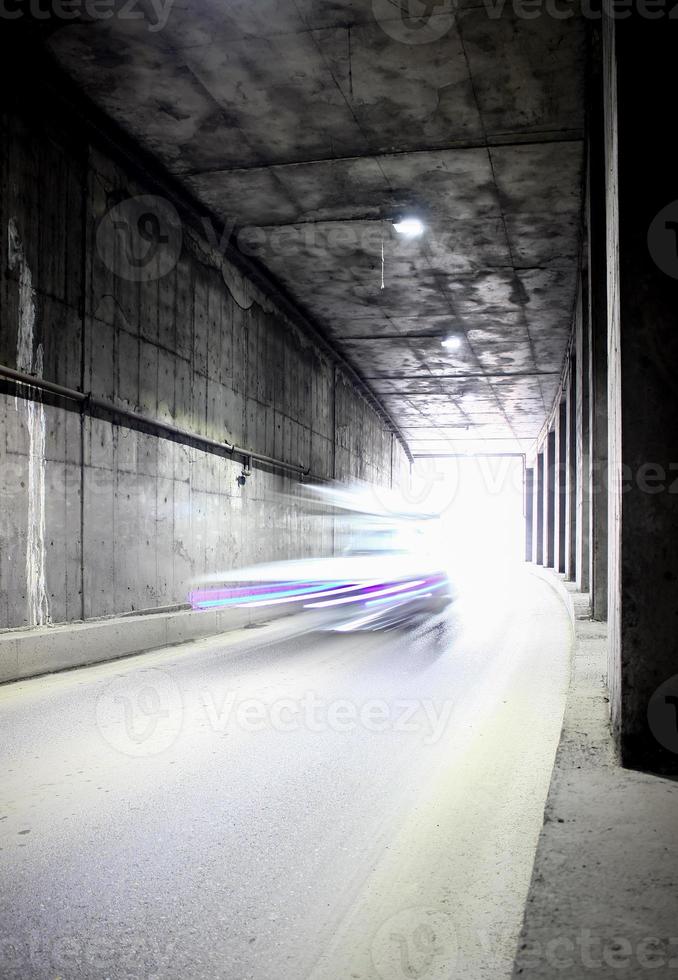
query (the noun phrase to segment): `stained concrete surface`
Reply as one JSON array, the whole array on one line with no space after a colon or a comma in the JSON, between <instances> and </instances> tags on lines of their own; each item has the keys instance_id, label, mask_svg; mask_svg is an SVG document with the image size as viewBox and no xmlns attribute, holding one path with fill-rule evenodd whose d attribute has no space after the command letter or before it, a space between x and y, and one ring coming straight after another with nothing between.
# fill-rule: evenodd
<instances>
[{"instance_id":1,"label":"stained concrete surface","mask_svg":"<svg viewBox=\"0 0 678 980\"><path fill-rule=\"evenodd\" d=\"M3 878L0 902L2 977L11 978L249 978L456 978L487 980L509 976L560 726L569 671L570 623L562 602L545 582L516 572L510 582L486 577L481 588L464 592L443 626L410 634L322 635L306 632L305 621L280 622L238 638L209 641L0 688L0 705L5 721L0 818ZM307 713L301 703L310 696L320 704Z\"/></svg>"},{"instance_id":2,"label":"stained concrete surface","mask_svg":"<svg viewBox=\"0 0 678 980\"><path fill-rule=\"evenodd\" d=\"M360 479L379 485L397 484L405 456L400 444L342 371L256 287L188 228L169 234L159 267L135 269L124 259L130 244L115 223L132 230L116 203L141 196L148 205L147 189L91 141L89 135L56 105L32 102L28 95L2 114L0 268L0 362L218 441L230 442L309 469L314 479ZM327 520L309 519L296 497L296 477L256 467L244 488L237 484L240 461L70 411L62 401L24 401L3 383L0 390L0 629L92 618L183 602L195 577L254 562L331 552L331 527Z\"/></svg>"},{"instance_id":3,"label":"stained concrete surface","mask_svg":"<svg viewBox=\"0 0 678 980\"><path fill-rule=\"evenodd\" d=\"M588 595L574 593L577 610L576 641L572 681L529 894L514 975L521 980L600 978L637 978L647 974L661 979L673 977L678 967L678 899L676 895L678 840L678 782L621 768L615 754L610 732L609 701L605 685L607 624L591 621Z\"/></svg>"}]
</instances>

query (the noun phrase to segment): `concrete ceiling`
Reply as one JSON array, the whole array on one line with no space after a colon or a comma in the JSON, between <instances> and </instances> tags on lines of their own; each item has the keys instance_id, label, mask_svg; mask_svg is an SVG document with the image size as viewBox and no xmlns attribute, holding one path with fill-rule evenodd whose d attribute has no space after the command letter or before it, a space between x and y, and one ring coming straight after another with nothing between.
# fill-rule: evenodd
<instances>
[{"instance_id":1,"label":"concrete ceiling","mask_svg":"<svg viewBox=\"0 0 678 980\"><path fill-rule=\"evenodd\" d=\"M50 39L56 57L96 103L189 188L193 195L235 230L239 247L257 256L367 380L400 427L413 453L529 451L554 400L567 345L575 294L582 164L584 30L580 19L517 19L507 6L499 17L485 7L461 4L454 15L444 12L408 23L393 0L175 0L163 30L149 31L149 20L117 18L67 24ZM427 226L423 237L408 240L394 233L390 219L406 212L418 215ZM457 335L457 350L443 349L441 336ZM381 288L383 243L385 288Z\"/></svg>"}]
</instances>

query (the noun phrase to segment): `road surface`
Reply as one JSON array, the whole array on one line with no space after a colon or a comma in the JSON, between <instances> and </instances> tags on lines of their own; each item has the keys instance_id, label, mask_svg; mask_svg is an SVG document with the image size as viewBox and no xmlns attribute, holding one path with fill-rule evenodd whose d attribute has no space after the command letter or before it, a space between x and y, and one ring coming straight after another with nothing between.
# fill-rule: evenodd
<instances>
[{"instance_id":1,"label":"road surface","mask_svg":"<svg viewBox=\"0 0 678 980\"><path fill-rule=\"evenodd\" d=\"M542 580L524 570L463 592L443 621L406 632L340 635L315 632L304 617L295 616L259 627L132 658L0 687L2 782L0 789L0 977L27 978L228 978L234 980L428 980L441 977L485 980L509 977L564 708L571 644L568 614L558 595Z\"/></svg>"}]
</instances>

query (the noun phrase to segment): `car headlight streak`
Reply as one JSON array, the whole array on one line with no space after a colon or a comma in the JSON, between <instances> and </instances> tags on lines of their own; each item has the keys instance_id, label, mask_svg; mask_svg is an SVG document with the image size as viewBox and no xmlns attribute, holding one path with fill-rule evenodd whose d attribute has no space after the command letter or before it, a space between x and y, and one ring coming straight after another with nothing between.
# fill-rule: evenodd
<instances>
[{"instance_id":1,"label":"car headlight streak","mask_svg":"<svg viewBox=\"0 0 678 980\"><path fill-rule=\"evenodd\" d=\"M429 595L444 586L445 582L438 576L433 577L391 581L366 581L362 583L341 581L323 582L280 582L238 587L196 590L190 593L189 599L194 610L202 610L233 606L238 608L249 607L257 608L288 603L303 602L306 609L319 609L354 603L363 603L365 607Z\"/></svg>"}]
</instances>

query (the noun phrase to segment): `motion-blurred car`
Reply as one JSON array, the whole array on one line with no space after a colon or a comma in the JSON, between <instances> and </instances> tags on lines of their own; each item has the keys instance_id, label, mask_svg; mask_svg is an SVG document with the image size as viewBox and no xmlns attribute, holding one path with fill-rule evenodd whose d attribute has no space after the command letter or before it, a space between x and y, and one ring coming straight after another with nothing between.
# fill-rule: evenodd
<instances>
[{"instance_id":1,"label":"motion-blurred car","mask_svg":"<svg viewBox=\"0 0 678 980\"><path fill-rule=\"evenodd\" d=\"M331 505L341 512L334 531L344 546L341 554L334 557L275 562L233 570L204 579L189 596L193 609L209 609L222 606L246 607L253 609L287 605L292 610L314 612L314 624L317 628L345 632L386 629L411 625L430 615L441 613L453 598L449 576L435 556L438 552L437 523L431 515L385 510L370 497L366 503L364 487L359 494L342 487L330 496ZM327 502L327 488L323 488L323 502Z\"/></svg>"}]
</instances>

